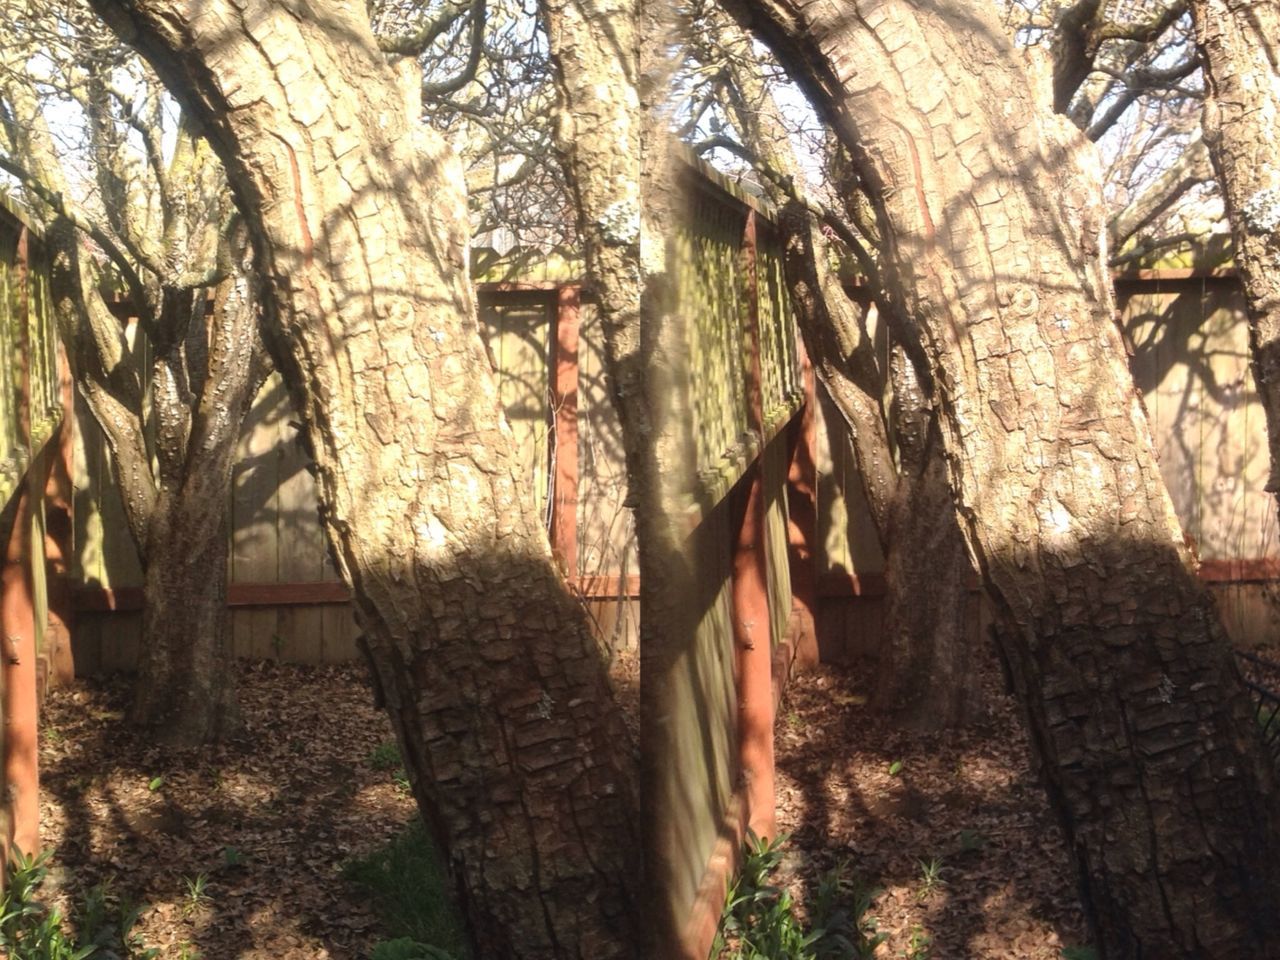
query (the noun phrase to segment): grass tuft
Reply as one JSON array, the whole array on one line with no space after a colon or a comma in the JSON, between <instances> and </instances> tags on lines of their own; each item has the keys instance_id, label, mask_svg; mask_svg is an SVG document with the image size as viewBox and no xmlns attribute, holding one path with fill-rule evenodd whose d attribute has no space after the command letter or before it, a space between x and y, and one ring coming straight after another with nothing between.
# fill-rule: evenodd
<instances>
[{"instance_id":1,"label":"grass tuft","mask_svg":"<svg viewBox=\"0 0 1280 960\"><path fill-rule=\"evenodd\" d=\"M404 831L385 846L344 867L344 877L369 897L388 937L400 941L406 940L441 951L460 960L470 957L462 922L451 897L448 876L439 854L421 822L415 818ZM434 959L438 952L424 954Z\"/></svg>"}]
</instances>

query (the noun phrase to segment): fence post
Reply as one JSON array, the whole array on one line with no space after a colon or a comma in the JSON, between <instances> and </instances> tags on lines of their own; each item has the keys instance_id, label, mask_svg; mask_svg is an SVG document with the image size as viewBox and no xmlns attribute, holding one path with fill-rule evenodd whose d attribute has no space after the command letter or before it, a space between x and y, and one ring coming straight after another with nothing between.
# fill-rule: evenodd
<instances>
[{"instance_id":1,"label":"fence post","mask_svg":"<svg viewBox=\"0 0 1280 960\"><path fill-rule=\"evenodd\" d=\"M13 401L20 442L27 447L27 470L15 491L16 505L0 572L0 638L5 697L3 706L4 736L3 778L10 819L7 841L28 855L36 853L39 845L38 812L37 724L38 720L35 635L35 608L31 570L32 554L32 508L40 508L44 479L35 451L30 450L29 367L27 326L30 300L28 287L29 233L25 225L20 228L15 259L18 317L13 324L13 357L17 366Z\"/></svg>"},{"instance_id":2,"label":"fence post","mask_svg":"<svg viewBox=\"0 0 1280 960\"><path fill-rule=\"evenodd\" d=\"M553 551L569 580L575 580L579 577L577 532L578 492L578 362L581 288L577 285L564 285L557 290L554 347L554 379L552 393L554 428L552 475L553 500L551 514L551 538Z\"/></svg>"},{"instance_id":3,"label":"fence post","mask_svg":"<svg viewBox=\"0 0 1280 960\"><path fill-rule=\"evenodd\" d=\"M772 838L776 832L774 778L772 642L768 592L765 504L762 487L762 465L764 432L757 259L757 216L752 209L747 216L742 249L748 313L746 320L747 353L745 375L750 426L758 441L757 457L740 483L741 511L736 513L732 592L734 637L738 649L739 757L746 788L749 827L759 836Z\"/></svg>"}]
</instances>

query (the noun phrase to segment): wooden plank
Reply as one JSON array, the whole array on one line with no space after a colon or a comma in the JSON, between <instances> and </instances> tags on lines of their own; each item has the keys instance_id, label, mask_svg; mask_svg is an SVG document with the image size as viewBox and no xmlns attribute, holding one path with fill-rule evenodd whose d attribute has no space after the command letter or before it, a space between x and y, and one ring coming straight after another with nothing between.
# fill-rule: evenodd
<instances>
[{"instance_id":1,"label":"wooden plank","mask_svg":"<svg viewBox=\"0 0 1280 960\"><path fill-rule=\"evenodd\" d=\"M541 515L545 515L549 460L547 450L550 427L548 354L550 331L555 304L551 297L544 297L520 303L502 300L492 302L484 315L487 338L499 380L500 397L513 438L519 471L529 479L530 506Z\"/></svg>"},{"instance_id":2,"label":"wooden plank","mask_svg":"<svg viewBox=\"0 0 1280 960\"><path fill-rule=\"evenodd\" d=\"M355 610L352 604L325 606L322 610L324 633L323 657L324 663L344 663L362 658L356 642L360 631L355 619Z\"/></svg>"},{"instance_id":3,"label":"wooden plank","mask_svg":"<svg viewBox=\"0 0 1280 960\"><path fill-rule=\"evenodd\" d=\"M233 469L232 509L233 513L229 581L259 583L276 581L278 560L277 522L279 498L278 454L279 422L286 414L285 388L278 374L273 374L262 387L242 428L236 465ZM258 608L236 618L233 625L238 634L233 639L233 645L251 657L264 659L274 657L279 627L277 611L272 608Z\"/></svg>"},{"instance_id":4,"label":"wooden plank","mask_svg":"<svg viewBox=\"0 0 1280 960\"><path fill-rule=\"evenodd\" d=\"M816 591L818 596L823 598L852 597L880 597L885 595L887 591L885 575L880 572L860 574L837 571L829 571L819 575L816 580Z\"/></svg>"},{"instance_id":5,"label":"wooden plank","mask_svg":"<svg viewBox=\"0 0 1280 960\"><path fill-rule=\"evenodd\" d=\"M584 597L595 599L628 598L640 597L640 579L638 575L629 575L625 576L605 574L569 578L568 583L574 591Z\"/></svg>"},{"instance_id":6,"label":"wooden plank","mask_svg":"<svg viewBox=\"0 0 1280 960\"><path fill-rule=\"evenodd\" d=\"M3 657L0 662L3 673L3 715L4 737L3 768L4 797L9 812L12 835L1 838L29 855L39 851L38 711L36 662L37 655L33 589L29 567L31 556L31 498L28 483L23 482L0 573L0 639L3 643Z\"/></svg>"},{"instance_id":7,"label":"wooden plank","mask_svg":"<svg viewBox=\"0 0 1280 960\"><path fill-rule=\"evenodd\" d=\"M137 612L126 612L103 617L101 627L101 658L100 665L103 673L130 672L136 669L139 655L142 626L142 615Z\"/></svg>"},{"instance_id":8,"label":"wooden plank","mask_svg":"<svg viewBox=\"0 0 1280 960\"><path fill-rule=\"evenodd\" d=\"M579 464L578 435L578 409L580 294L579 287L565 286L558 292L555 333L553 340L555 375L552 397L554 424L554 442L551 446L553 462L551 468L552 505L551 512L551 538L553 550L563 570L569 577L579 574L578 552Z\"/></svg>"},{"instance_id":9,"label":"wooden plank","mask_svg":"<svg viewBox=\"0 0 1280 960\"><path fill-rule=\"evenodd\" d=\"M278 420L277 471L278 479L276 526L277 561L276 579L282 582L317 581L323 577L325 544L319 521L315 480L309 468L312 462L300 441L297 428L291 425L296 419L291 402L285 402ZM276 656L289 662L316 664L323 662L323 616L318 608L307 606L279 610Z\"/></svg>"},{"instance_id":10,"label":"wooden plank","mask_svg":"<svg viewBox=\"0 0 1280 960\"><path fill-rule=\"evenodd\" d=\"M1153 268L1129 270L1114 273L1112 277L1114 284L1150 284L1163 282L1212 279L1221 280L1234 280L1239 277L1235 267L1201 268Z\"/></svg>"},{"instance_id":11,"label":"wooden plank","mask_svg":"<svg viewBox=\"0 0 1280 960\"><path fill-rule=\"evenodd\" d=\"M579 353L579 452L578 573L585 575L621 574L636 569L638 564L632 514L623 504L626 493L626 480L621 427L608 391L606 370L602 352L603 338L598 311L593 304L587 303L581 306Z\"/></svg>"},{"instance_id":12,"label":"wooden plank","mask_svg":"<svg viewBox=\"0 0 1280 960\"><path fill-rule=\"evenodd\" d=\"M1228 559L1210 559L1201 561L1198 573L1201 580L1213 583L1236 582L1263 582L1280 580L1280 558L1272 557Z\"/></svg>"},{"instance_id":13,"label":"wooden plank","mask_svg":"<svg viewBox=\"0 0 1280 960\"><path fill-rule=\"evenodd\" d=\"M1215 596L1218 609L1225 629L1233 644L1245 648L1271 644L1280 625L1280 615L1274 599L1274 587L1266 583L1252 582L1214 583L1208 585Z\"/></svg>"},{"instance_id":14,"label":"wooden plank","mask_svg":"<svg viewBox=\"0 0 1280 960\"><path fill-rule=\"evenodd\" d=\"M102 675L102 663L101 616L81 616L76 619L71 639L72 653L75 666L75 675L79 678Z\"/></svg>"},{"instance_id":15,"label":"wooden plank","mask_svg":"<svg viewBox=\"0 0 1280 960\"><path fill-rule=\"evenodd\" d=\"M251 636L251 627L247 622L250 615L255 611L251 609L239 608L230 610L231 632L231 646L232 656L238 658L249 658L251 654L250 646Z\"/></svg>"}]
</instances>

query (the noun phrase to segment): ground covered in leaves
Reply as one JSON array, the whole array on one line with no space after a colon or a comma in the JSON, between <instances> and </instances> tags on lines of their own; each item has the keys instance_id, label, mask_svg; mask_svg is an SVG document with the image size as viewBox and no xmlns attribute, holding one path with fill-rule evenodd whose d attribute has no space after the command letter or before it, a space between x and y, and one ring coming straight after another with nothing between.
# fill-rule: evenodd
<instances>
[{"instance_id":1,"label":"ground covered in leaves","mask_svg":"<svg viewBox=\"0 0 1280 960\"><path fill-rule=\"evenodd\" d=\"M798 902L813 901L820 875L844 862L848 877L879 891L866 915L887 938L874 956L926 960L1059 960L1064 955L1084 955L1084 924L1060 831L1032 769L1015 702L1005 694L997 665L986 664L980 681L985 717L970 729L951 737L914 735L866 709L866 693L852 673L831 667L793 679L779 718L776 747L780 830L791 835L782 876Z\"/></svg>"},{"instance_id":2,"label":"ground covered in leaves","mask_svg":"<svg viewBox=\"0 0 1280 960\"><path fill-rule=\"evenodd\" d=\"M46 847L56 847L52 884L66 913L95 885L109 883L114 898L145 905L135 931L164 958L307 960L361 958L382 935L370 899L343 873L347 865L401 834L416 812L398 767L389 722L375 706L361 667L306 668L257 662L239 668L246 735L236 743L198 752L164 753L149 745L122 722L130 691L124 680L85 684L52 693L43 718L41 739L42 833Z\"/></svg>"},{"instance_id":3,"label":"ground covered in leaves","mask_svg":"<svg viewBox=\"0 0 1280 960\"><path fill-rule=\"evenodd\" d=\"M352 881L352 864L401 835L416 813L399 772L389 726L358 667L305 668L259 662L239 668L246 737L212 750L171 754L152 747L122 722L130 691L125 680L83 684L52 694L44 715L41 743L43 837L56 851L52 886L64 912L71 912L91 887L107 882L115 898L144 905L135 933L167 959L307 960L361 958L385 935L366 893ZM866 915L887 938L874 955L912 960L1059 960L1064 948L1083 945L1085 935L1061 839L1032 771L1014 704L1004 693L994 666L982 679L986 719L957 737L921 737L869 712L854 675L829 667L794 680L778 721L777 746L780 829L791 835L782 876L800 905L813 900L820 874L844 862L847 876L879 891Z\"/></svg>"}]
</instances>

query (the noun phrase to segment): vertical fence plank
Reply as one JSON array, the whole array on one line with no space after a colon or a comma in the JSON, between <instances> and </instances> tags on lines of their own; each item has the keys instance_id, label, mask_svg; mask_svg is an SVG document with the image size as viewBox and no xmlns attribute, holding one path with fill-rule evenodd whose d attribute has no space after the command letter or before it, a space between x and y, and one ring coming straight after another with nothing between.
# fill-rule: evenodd
<instances>
[{"instance_id":1,"label":"vertical fence plank","mask_svg":"<svg viewBox=\"0 0 1280 960\"><path fill-rule=\"evenodd\" d=\"M553 342L554 384L552 394L554 442L548 445L552 452L551 477L552 504L551 519L551 539L554 552L567 577L579 576L577 523L579 502L578 395L579 367L580 288L574 284L559 288Z\"/></svg>"},{"instance_id":2,"label":"vertical fence plank","mask_svg":"<svg viewBox=\"0 0 1280 960\"><path fill-rule=\"evenodd\" d=\"M277 445L279 436L278 421L284 414L284 388L278 374L273 374L263 386L242 429L239 453L233 475L233 541L231 555L231 580L237 582L270 582L277 576L278 556L277 526L279 481ZM233 645L239 654L258 658L274 657L278 633L278 613L273 609L249 608L236 611L233 620Z\"/></svg>"},{"instance_id":3,"label":"vertical fence plank","mask_svg":"<svg viewBox=\"0 0 1280 960\"><path fill-rule=\"evenodd\" d=\"M308 582L320 579L324 569L324 542L316 507L317 500L315 480L307 468L311 461L298 439L297 427L291 425L293 405L286 401L277 422L277 465L278 485L276 523L277 581L282 582ZM315 664L323 662L323 616L320 609L314 606L282 607L278 617L279 658L293 662Z\"/></svg>"}]
</instances>

